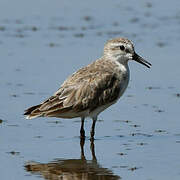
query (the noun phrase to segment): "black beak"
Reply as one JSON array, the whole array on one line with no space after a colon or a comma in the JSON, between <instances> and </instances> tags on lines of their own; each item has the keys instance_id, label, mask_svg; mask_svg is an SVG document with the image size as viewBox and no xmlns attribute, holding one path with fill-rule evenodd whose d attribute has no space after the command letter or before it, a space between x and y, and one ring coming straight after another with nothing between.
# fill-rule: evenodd
<instances>
[{"instance_id":1,"label":"black beak","mask_svg":"<svg viewBox=\"0 0 180 180\"><path fill-rule=\"evenodd\" d=\"M144 65L149 68L152 66L151 63L150 63L142 58L142 57L135 53L134 52L133 60L134 60Z\"/></svg>"}]
</instances>

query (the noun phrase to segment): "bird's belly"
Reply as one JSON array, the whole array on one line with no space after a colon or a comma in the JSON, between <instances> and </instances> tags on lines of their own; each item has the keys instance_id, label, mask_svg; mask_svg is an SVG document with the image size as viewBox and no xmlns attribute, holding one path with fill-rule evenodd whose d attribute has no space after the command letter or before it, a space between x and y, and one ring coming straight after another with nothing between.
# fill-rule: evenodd
<instances>
[{"instance_id":1,"label":"bird's belly","mask_svg":"<svg viewBox=\"0 0 180 180\"><path fill-rule=\"evenodd\" d=\"M92 111L90 112L88 116L92 118L98 116L98 114L99 114L110 106L116 102L116 101L109 103L98 107Z\"/></svg>"}]
</instances>

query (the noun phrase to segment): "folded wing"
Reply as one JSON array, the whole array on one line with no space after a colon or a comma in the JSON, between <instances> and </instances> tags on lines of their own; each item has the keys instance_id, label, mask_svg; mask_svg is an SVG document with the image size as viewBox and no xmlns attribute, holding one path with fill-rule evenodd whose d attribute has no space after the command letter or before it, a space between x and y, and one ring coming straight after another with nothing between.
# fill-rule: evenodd
<instances>
[{"instance_id":1,"label":"folded wing","mask_svg":"<svg viewBox=\"0 0 180 180\"><path fill-rule=\"evenodd\" d=\"M56 93L48 99L40 104L32 107L26 110L24 114L29 119L41 116L54 117L68 118L72 118L87 115L98 107L111 103L118 99L119 94L120 90L120 79L118 79L115 73L107 71L103 69L88 68L88 66L81 69L67 79Z\"/></svg>"}]
</instances>

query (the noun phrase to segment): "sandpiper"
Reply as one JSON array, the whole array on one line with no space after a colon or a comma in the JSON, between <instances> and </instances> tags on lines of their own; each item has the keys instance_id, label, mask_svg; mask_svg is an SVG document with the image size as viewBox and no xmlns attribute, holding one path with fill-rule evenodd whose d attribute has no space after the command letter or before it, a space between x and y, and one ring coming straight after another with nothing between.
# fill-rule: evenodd
<instances>
[{"instance_id":1,"label":"sandpiper","mask_svg":"<svg viewBox=\"0 0 180 180\"><path fill-rule=\"evenodd\" d=\"M107 41L104 47L104 51L102 57L96 60L87 66L80 69L76 72L66 79L56 93L49 98L43 102L38 105L30 107L26 110L24 114L28 120L37 117L47 117L68 118L72 118L81 117L81 125L80 132L81 138L85 138L84 123L85 118L88 117L92 118L93 121L91 129L91 140L94 140L95 126L98 115L107 108L116 102L122 95L128 86L130 73L129 71L128 62L130 60L134 60L144 65L149 68L151 67L151 64L145 60L136 53L134 49L133 43L129 40L125 38L117 38Z\"/></svg>"}]
</instances>

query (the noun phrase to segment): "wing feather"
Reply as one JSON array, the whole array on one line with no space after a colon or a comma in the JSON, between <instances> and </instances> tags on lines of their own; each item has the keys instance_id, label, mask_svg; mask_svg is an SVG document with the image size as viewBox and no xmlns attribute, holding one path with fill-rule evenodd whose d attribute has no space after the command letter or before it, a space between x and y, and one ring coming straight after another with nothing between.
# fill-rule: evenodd
<instances>
[{"instance_id":1,"label":"wing feather","mask_svg":"<svg viewBox=\"0 0 180 180\"><path fill-rule=\"evenodd\" d=\"M68 118L68 112L70 118L80 116L80 113L87 110L90 112L97 108L97 107L102 106L115 101L118 97L121 89L120 85L122 80L116 75L118 74L114 72L115 68L111 63L110 67L107 63L109 63L108 61L103 63L104 62L97 63L97 61L81 69L68 78L62 85L58 91L54 95L44 102L37 106L37 108L31 108L31 113L29 110L29 115L35 115L39 114L39 116L47 116L64 117Z\"/></svg>"}]
</instances>

